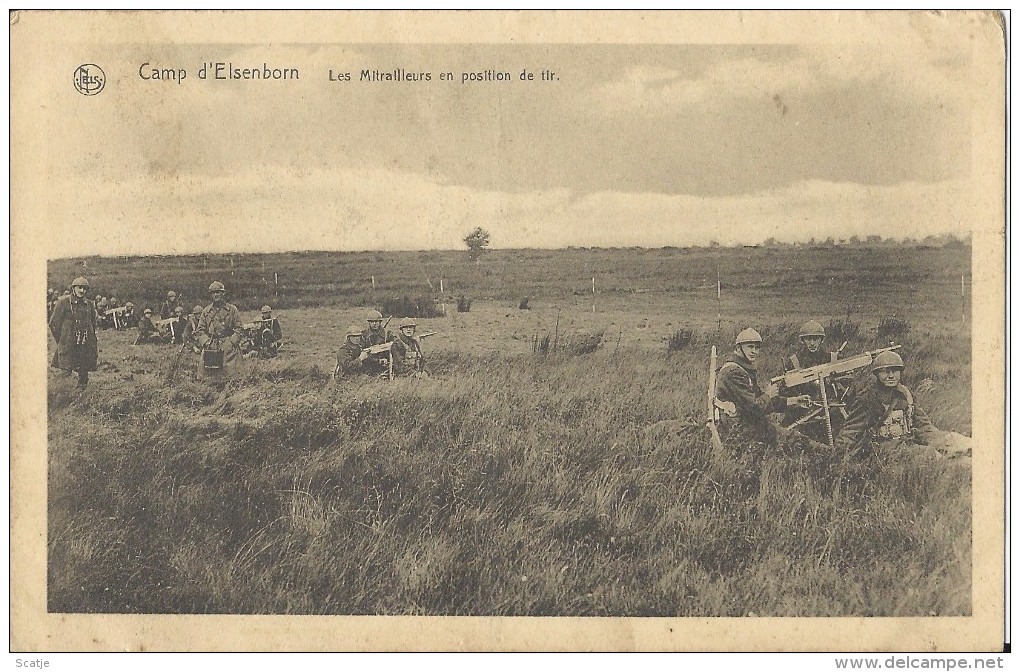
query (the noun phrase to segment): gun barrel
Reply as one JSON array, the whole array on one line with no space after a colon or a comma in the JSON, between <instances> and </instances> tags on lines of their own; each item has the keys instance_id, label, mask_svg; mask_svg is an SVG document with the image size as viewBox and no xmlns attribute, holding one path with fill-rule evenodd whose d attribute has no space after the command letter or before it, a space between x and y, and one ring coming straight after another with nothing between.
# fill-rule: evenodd
<instances>
[{"instance_id":1,"label":"gun barrel","mask_svg":"<svg viewBox=\"0 0 1020 672\"><path fill-rule=\"evenodd\" d=\"M870 365L876 355L882 352L899 349L901 345L896 345L867 352L830 363L789 371L770 380L774 383L782 383L787 387L795 387L806 383L815 381L820 377L824 378L829 376L849 373Z\"/></svg>"}]
</instances>

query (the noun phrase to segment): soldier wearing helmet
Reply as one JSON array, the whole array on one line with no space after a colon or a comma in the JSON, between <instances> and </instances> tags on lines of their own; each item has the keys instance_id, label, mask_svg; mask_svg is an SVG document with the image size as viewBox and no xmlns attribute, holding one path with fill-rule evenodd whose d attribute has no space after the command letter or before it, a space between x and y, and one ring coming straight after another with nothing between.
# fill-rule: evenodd
<instances>
[{"instance_id":1,"label":"soldier wearing helmet","mask_svg":"<svg viewBox=\"0 0 1020 672\"><path fill-rule=\"evenodd\" d=\"M717 399L726 407L721 426L728 436L738 440L745 439L774 441L776 437L776 425L768 419L768 414L783 411L789 407L797 406L802 407L809 405L811 398L804 396L781 396L777 385L769 383L763 391L758 382L757 361L763 338L755 329L747 328L736 336L734 352L730 355L722 357L717 369L715 393Z\"/></svg>"},{"instance_id":2,"label":"soldier wearing helmet","mask_svg":"<svg viewBox=\"0 0 1020 672\"><path fill-rule=\"evenodd\" d=\"M370 310L366 319L369 327L361 332L362 337L367 345L377 345L393 341L395 336L386 329L383 322L383 315L377 310Z\"/></svg>"},{"instance_id":3,"label":"soldier wearing helmet","mask_svg":"<svg viewBox=\"0 0 1020 672\"><path fill-rule=\"evenodd\" d=\"M183 308L179 298L173 290L167 292L167 297L160 309L160 319L168 319L174 317L176 309L179 307Z\"/></svg>"},{"instance_id":4,"label":"soldier wearing helmet","mask_svg":"<svg viewBox=\"0 0 1020 672\"><path fill-rule=\"evenodd\" d=\"M89 372L97 370L98 364L98 344L96 329L98 319L96 306L85 297L90 283L83 277L77 277L71 284L71 295L58 299L49 322L49 329L57 344L56 352L52 362L53 367L63 370L69 375L76 371L78 375L77 387L84 391L89 379Z\"/></svg>"},{"instance_id":5,"label":"soldier wearing helmet","mask_svg":"<svg viewBox=\"0 0 1020 672\"><path fill-rule=\"evenodd\" d=\"M800 345L797 351L784 360L784 370L788 372L837 361L838 353L830 351L822 346L825 336L825 329L818 321L810 320L801 325L798 334ZM785 393L791 396L807 395L812 399L813 408L805 409L798 406L790 407L785 411L782 422L786 427L794 424L821 404L821 395L817 385L809 383L784 389ZM816 416L817 420L808 421L798 426L802 433L820 442L828 442L827 431L822 417ZM829 380L827 392L828 399L833 400L842 398L845 387L837 390L833 382ZM834 433L837 433L843 416L836 408L832 408L829 413Z\"/></svg>"},{"instance_id":6,"label":"soldier wearing helmet","mask_svg":"<svg viewBox=\"0 0 1020 672\"><path fill-rule=\"evenodd\" d=\"M197 353L199 349L196 342L196 334L203 309L202 305L195 305L191 313L186 318L182 336L183 342L189 346L191 350Z\"/></svg>"},{"instance_id":7,"label":"soldier wearing helmet","mask_svg":"<svg viewBox=\"0 0 1020 672\"><path fill-rule=\"evenodd\" d=\"M364 340L363 330L358 325L351 325L346 329L344 342L339 349L337 356L337 364L334 374L338 379L352 376L364 371L370 355L366 348L371 345Z\"/></svg>"},{"instance_id":8,"label":"soldier wearing helmet","mask_svg":"<svg viewBox=\"0 0 1020 672\"><path fill-rule=\"evenodd\" d=\"M899 354L893 351L883 351L874 357L871 368L874 377L853 396L846 421L836 440L836 446L845 450L862 450L866 453L878 446L893 446L899 444L912 444L927 445L939 439L940 434L917 403L913 393L901 380L904 364Z\"/></svg>"},{"instance_id":9,"label":"soldier wearing helmet","mask_svg":"<svg viewBox=\"0 0 1020 672\"><path fill-rule=\"evenodd\" d=\"M225 377L225 367L236 360L240 353L240 343L243 334L239 310L234 305L226 301L226 289L222 282L214 281L208 288L213 302L203 309L195 334L196 345L201 349L213 353L222 353L222 360L219 355L209 357L208 361L223 367L215 369L208 365L202 367L202 371L214 382L221 383Z\"/></svg>"},{"instance_id":10,"label":"soldier wearing helmet","mask_svg":"<svg viewBox=\"0 0 1020 672\"><path fill-rule=\"evenodd\" d=\"M393 342L392 351L394 362L394 369L398 375L415 375L422 374L425 370L425 360L419 340L415 335L417 322L415 318L408 317L401 320L399 327L399 332Z\"/></svg>"},{"instance_id":11,"label":"soldier wearing helmet","mask_svg":"<svg viewBox=\"0 0 1020 672\"><path fill-rule=\"evenodd\" d=\"M154 312L149 308L145 308L141 317L138 322L138 333L134 344L141 344L162 343L162 338L158 328L154 322Z\"/></svg>"}]
</instances>

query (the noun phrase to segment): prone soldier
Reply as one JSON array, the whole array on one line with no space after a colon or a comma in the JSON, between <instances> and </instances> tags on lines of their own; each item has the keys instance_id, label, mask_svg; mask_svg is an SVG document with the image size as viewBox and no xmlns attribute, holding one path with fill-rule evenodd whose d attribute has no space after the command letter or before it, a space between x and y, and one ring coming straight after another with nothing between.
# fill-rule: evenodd
<instances>
[{"instance_id":1,"label":"prone soldier","mask_svg":"<svg viewBox=\"0 0 1020 672\"><path fill-rule=\"evenodd\" d=\"M945 456L958 457L970 455L970 438L954 432L944 432L935 427L921 407L917 403L913 393L901 380L904 364L899 354L893 351L884 351L875 356L871 368L874 377L853 394L846 421L836 440L836 447L842 450L866 455L920 445L929 447Z\"/></svg>"}]
</instances>

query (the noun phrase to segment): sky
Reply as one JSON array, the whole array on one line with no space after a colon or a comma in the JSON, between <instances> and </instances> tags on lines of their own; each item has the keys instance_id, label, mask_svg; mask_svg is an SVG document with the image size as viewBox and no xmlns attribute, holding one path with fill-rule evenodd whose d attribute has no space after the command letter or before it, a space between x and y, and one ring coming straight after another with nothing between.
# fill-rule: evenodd
<instances>
[{"instance_id":1,"label":"sky","mask_svg":"<svg viewBox=\"0 0 1020 672\"><path fill-rule=\"evenodd\" d=\"M909 44L816 45L120 45L64 55L68 65L85 60L100 63L107 75L107 88L98 96L82 97L68 85L59 89L60 104L76 113L47 116L47 215L55 234L51 256L305 250L456 249L476 225L489 230L493 247L648 246L758 243L770 237L789 242L859 235L910 237L967 231L977 203L971 184L972 105L970 52L960 44L918 40ZM202 62L227 61L238 67L298 67L301 79L295 82L201 81L196 76ZM432 82L361 82L361 70L431 72ZM141 64L188 71L184 82L141 79ZM509 71L512 82L461 82L462 72ZM330 81L330 73L351 72L352 82ZM541 82L541 70L555 71L557 80ZM520 82L522 68L535 73L535 81ZM438 81L441 72L453 72L454 82Z\"/></svg>"}]
</instances>

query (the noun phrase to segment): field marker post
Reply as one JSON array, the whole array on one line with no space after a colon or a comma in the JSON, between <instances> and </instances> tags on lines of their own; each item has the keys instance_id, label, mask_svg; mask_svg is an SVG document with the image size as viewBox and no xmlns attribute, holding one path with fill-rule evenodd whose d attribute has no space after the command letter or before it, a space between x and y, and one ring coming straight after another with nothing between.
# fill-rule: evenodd
<instances>
[{"instance_id":1,"label":"field marker post","mask_svg":"<svg viewBox=\"0 0 1020 672\"><path fill-rule=\"evenodd\" d=\"M371 276L372 291L374 294L376 287L376 283L374 275Z\"/></svg>"},{"instance_id":2,"label":"field marker post","mask_svg":"<svg viewBox=\"0 0 1020 672\"><path fill-rule=\"evenodd\" d=\"M721 274L717 266L717 339L718 339L721 333Z\"/></svg>"},{"instance_id":3,"label":"field marker post","mask_svg":"<svg viewBox=\"0 0 1020 672\"><path fill-rule=\"evenodd\" d=\"M961 327L965 327L966 315L966 303L965 280L965 274L961 274Z\"/></svg>"},{"instance_id":4,"label":"field marker post","mask_svg":"<svg viewBox=\"0 0 1020 672\"><path fill-rule=\"evenodd\" d=\"M592 292L593 296L592 303L592 310L594 314L596 311L596 287L595 278L593 275L592 280Z\"/></svg>"}]
</instances>

